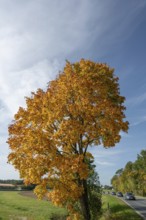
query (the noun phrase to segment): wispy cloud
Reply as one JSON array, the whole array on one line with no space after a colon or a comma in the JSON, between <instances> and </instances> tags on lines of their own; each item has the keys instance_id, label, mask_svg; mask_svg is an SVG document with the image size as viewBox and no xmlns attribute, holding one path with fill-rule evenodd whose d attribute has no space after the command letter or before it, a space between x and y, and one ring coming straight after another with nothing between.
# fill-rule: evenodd
<instances>
[{"instance_id":1,"label":"wispy cloud","mask_svg":"<svg viewBox=\"0 0 146 220\"><path fill-rule=\"evenodd\" d=\"M103 166L105 167L105 166L109 167L114 166L116 166L116 158L119 158L120 155L125 153L125 150L122 150L111 148L106 149L101 146L96 147L90 148L90 151L94 157L94 163L96 164L97 168L99 168ZM114 161L113 159L114 157Z\"/></svg>"},{"instance_id":2,"label":"wispy cloud","mask_svg":"<svg viewBox=\"0 0 146 220\"><path fill-rule=\"evenodd\" d=\"M7 135L7 126L11 121L19 106L25 106L25 96L29 96L31 91L35 91L38 87L45 89L48 81L53 80L60 69L61 71L66 58L72 61L82 58L90 58L95 52L95 60L107 54L113 48L119 45L132 34L136 27L141 21L140 13L146 6L145 0L126 1L126 8L124 1L116 0L103 1L97 0L79 0L70 1L66 0L62 1L58 0L49 1L45 0L32 0L26 1L9 0L0 2L0 88L1 111L0 124L1 144L4 151L0 152L6 155L8 152L8 146L4 147L4 141ZM119 155L121 151L112 150L100 151L96 157L100 159L98 163L105 165L113 164L104 158ZM145 102L146 94L140 99ZM7 166L4 173L10 173Z\"/></svg>"},{"instance_id":3,"label":"wispy cloud","mask_svg":"<svg viewBox=\"0 0 146 220\"><path fill-rule=\"evenodd\" d=\"M136 22L136 18L140 12L146 5L143 0L139 4L133 3L127 4L126 9L120 11L116 19L112 16L117 10L119 6L118 4L111 0L107 2L91 1L86 0L82 1L69 1L65 0L62 4L60 1L56 0L51 3L45 0L41 1L32 1L21 2L8 0L8 1L1 1L0 14L1 23L0 26L0 82L1 88L0 93L0 97L5 107L5 113L11 117L17 110L19 105L25 105L24 95L25 96L29 95L31 91L35 91L39 87L46 88L47 82L54 78L63 65L66 58L75 57L86 55L86 52L99 41L97 53L101 55L107 51L103 48L112 45L112 43L117 44L123 39L124 34L129 27L129 23ZM118 1L121 5L121 8L125 6ZM136 28L134 24L131 28Z\"/></svg>"},{"instance_id":4,"label":"wispy cloud","mask_svg":"<svg viewBox=\"0 0 146 220\"><path fill-rule=\"evenodd\" d=\"M114 166L115 164L115 163L104 161L96 161L97 166L98 165L107 166Z\"/></svg>"},{"instance_id":5,"label":"wispy cloud","mask_svg":"<svg viewBox=\"0 0 146 220\"><path fill-rule=\"evenodd\" d=\"M129 125L132 127L133 126L141 125L140 124L145 122L146 120L146 116L140 116L142 117L134 118L133 122Z\"/></svg>"},{"instance_id":6,"label":"wispy cloud","mask_svg":"<svg viewBox=\"0 0 146 220\"><path fill-rule=\"evenodd\" d=\"M146 93L144 93L138 96L135 96L131 98L127 99L126 103L128 107L129 106L134 106L139 105L146 101Z\"/></svg>"},{"instance_id":7,"label":"wispy cloud","mask_svg":"<svg viewBox=\"0 0 146 220\"><path fill-rule=\"evenodd\" d=\"M6 179L8 175L9 180L10 179L19 179L19 175L17 171L15 170L13 166L7 163L7 157L4 153L4 155L1 155L0 163L1 171L0 179Z\"/></svg>"},{"instance_id":8,"label":"wispy cloud","mask_svg":"<svg viewBox=\"0 0 146 220\"><path fill-rule=\"evenodd\" d=\"M105 148L101 145L97 147L95 146L96 147L91 147L90 150L91 153L93 153L95 158L98 158L108 156L106 157L111 156L115 156L125 152L125 150L118 149L116 148L117 149L110 147L112 148Z\"/></svg>"},{"instance_id":9,"label":"wispy cloud","mask_svg":"<svg viewBox=\"0 0 146 220\"><path fill-rule=\"evenodd\" d=\"M30 92L32 91L36 91L37 88L44 88L44 90L47 86L47 82L49 82L57 72L59 64L58 62L54 60L50 66L50 62L46 60L42 61L44 62L40 62L35 65L31 66L30 68L19 71L13 72L7 74L2 78L0 78L0 84L4 86L1 87L3 88L0 92L1 99L4 106L3 109L7 110L7 111L11 116L17 111L19 106L21 105L25 106L25 101L24 97L26 96L30 96ZM9 76L7 79L5 77Z\"/></svg>"}]
</instances>

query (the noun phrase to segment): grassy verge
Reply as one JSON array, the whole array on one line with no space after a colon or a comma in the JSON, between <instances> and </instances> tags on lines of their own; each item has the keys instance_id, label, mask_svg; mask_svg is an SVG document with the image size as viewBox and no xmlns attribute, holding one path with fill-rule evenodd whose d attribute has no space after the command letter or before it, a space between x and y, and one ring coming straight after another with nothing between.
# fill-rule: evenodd
<instances>
[{"instance_id":1,"label":"grassy verge","mask_svg":"<svg viewBox=\"0 0 146 220\"><path fill-rule=\"evenodd\" d=\"M62 216L66 215L67 212L64 209L55 207L49 202L48 201L36 200L36 199L20 195L18 192L0 192L0 220L46 220L53 219L52 217L52 215L57 216ZM63 218L56 217L55 219L66 219L62 217Z\"/></svg>"},{"instance_id":2,"label":"grassy verge","mask_svg":"<svg viewBox=\"0 0 146 220\"><path fill-rule=\"evenodd\" d=\"M142 220L142 218L131 208L127 205L121 200L118 198L114 196L108 195L103 195L103 205L102 210L103 208L103 214L100 220Z\"/></svg>"}]
</instances>

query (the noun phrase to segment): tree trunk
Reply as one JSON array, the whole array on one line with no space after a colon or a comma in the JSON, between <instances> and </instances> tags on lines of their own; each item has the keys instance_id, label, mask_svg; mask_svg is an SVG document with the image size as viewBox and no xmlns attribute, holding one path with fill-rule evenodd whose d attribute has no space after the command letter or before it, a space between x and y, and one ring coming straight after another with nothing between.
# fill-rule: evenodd
<instances>
[{"instance_id":1,"label":"tree trunk","mask_svg":"<svg viewBox=\"0 0 146 220\"><path fill-rule=\"evenodd\" d=\"M83 216L84 216L84 220L91 220L90 211L89 204L88 193L86 180L82 180L82 184L84 189L84 192L80 199L80 203Z\"/></svg>"}]
</instances>

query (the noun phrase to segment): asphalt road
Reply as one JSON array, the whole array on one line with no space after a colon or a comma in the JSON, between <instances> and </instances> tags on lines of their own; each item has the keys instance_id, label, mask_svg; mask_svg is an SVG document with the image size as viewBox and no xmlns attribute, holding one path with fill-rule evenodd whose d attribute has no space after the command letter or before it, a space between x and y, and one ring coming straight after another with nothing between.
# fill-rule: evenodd
<instances>
[{"instance_id":1,"label":"asphalt road","mask_svg":"<svg viewBox=\"0 0 146 220\"><path fill-rule=\"evenodd\" d=\"M123 199L123 201L124 201L128 204L140 214L143 218L144 219L146 220L146 198L138 197L137 195L136 200L127 200Z\"/></svg>"}]
</instances>

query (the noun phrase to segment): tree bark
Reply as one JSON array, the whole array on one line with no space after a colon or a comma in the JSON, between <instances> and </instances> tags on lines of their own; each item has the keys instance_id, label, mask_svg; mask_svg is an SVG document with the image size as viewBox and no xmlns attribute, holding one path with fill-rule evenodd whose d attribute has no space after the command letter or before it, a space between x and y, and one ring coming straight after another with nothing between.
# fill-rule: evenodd
<instances>
[{"instance_id":1,"label":"tree bark","mask_svg":"<svg viewBox=\"0 0 146 220\"><path fill-rule=\"evenodd\" d=\"M90 210L89 205L88 192L87 188L87 184L86 180L82 180L82 184L84 189L84 193L82 195L80 199L80 203L83 216L84 216L84 220L91 220Z\"/></svg>"}]
</instances>

